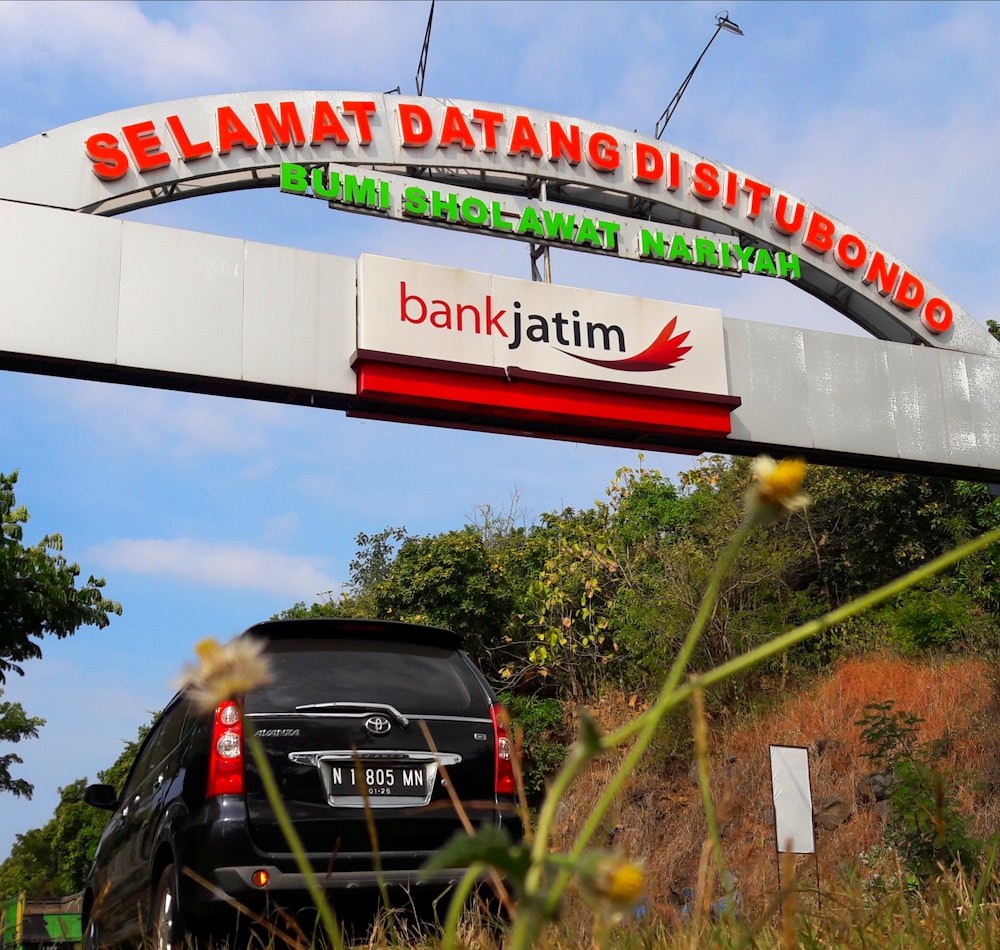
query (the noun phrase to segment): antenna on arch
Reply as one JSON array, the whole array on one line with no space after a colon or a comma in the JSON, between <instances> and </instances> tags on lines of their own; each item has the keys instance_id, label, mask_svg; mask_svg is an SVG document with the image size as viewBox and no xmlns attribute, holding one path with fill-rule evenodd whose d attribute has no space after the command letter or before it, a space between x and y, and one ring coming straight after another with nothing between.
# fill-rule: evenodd
<instances>
[{"instance_id":1,"label":"antenna on arch","mask_svg":"<svg viewBox=\"0 0 1000 950\"><path fill-rule=\"evenodd\" d=\"M669 103L657 121L655 129L655 138L659 140L671 118L702 60L715 39L722 30L741 36L745 35L738 25L728 18L728 10L724 10L716 14L716 28L713 34Z\"/></svg>"},{"instance_id":2,"label":"antenna on arch","mask_svg":"<svg viewBox=\"0 0 1000 950\"><path fill-rule=\"evenodd\" d=\"M435 0L431 0L429 15L415 78L417 95L422 97L431 34Z\"/></svg>"}]
</instances>

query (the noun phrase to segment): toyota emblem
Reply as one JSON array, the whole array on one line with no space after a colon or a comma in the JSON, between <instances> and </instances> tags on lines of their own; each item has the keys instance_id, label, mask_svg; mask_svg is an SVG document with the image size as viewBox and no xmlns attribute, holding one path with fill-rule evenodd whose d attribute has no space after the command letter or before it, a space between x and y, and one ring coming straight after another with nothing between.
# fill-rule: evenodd
<instances>
[{"instance_id":1,"label":"toyota emblem","mask_svg":"<svg viewBox=\"0 0 1000 950\"><path fill-rule=\"evenodd\" d=\"M389 719L383 716L375 715L366 719L364 724L367 731L373 735L383 735L387 733L391 730L391 723Z\"/></svg>"}]
</instances>

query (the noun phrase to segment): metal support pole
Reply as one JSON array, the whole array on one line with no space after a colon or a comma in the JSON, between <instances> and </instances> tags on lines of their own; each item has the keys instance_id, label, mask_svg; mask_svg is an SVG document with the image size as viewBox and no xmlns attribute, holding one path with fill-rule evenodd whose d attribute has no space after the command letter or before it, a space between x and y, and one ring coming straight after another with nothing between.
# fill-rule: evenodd
<instances>
[{"instance_id":1,"label":"metal support pole","mask_svg":"<svg viewBox=\"0 0 1000 950\"><path fill-rule=\"evenodd\" d=\"M550 245L529 243L529 250L532 281L551 283L551 268ZM543 207L547 197L546 184L543 180L540 184L540 199ZM544 258L544 275L539 271L538 262L540 258Z\"/></svg>"},{"instance_id":2,"label":"metal support pole","mask_svg":"<svg viewBox=\"0 0 1000 950\"><path fill-rule=\"evenodd\" d=\"M423 95L423 90L431 33L435 0L431 0L430 10L422 48L415 77L417 96Z\"/></svg>"}]
</instances>

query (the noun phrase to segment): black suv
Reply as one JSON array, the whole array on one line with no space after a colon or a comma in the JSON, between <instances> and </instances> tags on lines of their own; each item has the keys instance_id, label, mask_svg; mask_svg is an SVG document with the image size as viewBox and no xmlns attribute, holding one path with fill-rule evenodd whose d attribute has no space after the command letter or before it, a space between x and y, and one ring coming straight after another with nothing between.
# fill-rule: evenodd
<instances>
[{"instance_id":1,"label":"black suv","mask_svg":"<svg viewBox=\"0 0 1000 950\"><path fill-rule=\"evenodd\" d=\"M496 697L450 630L405 623L330 619L261 622L241 635L264 640L273 681L202 715L182 692L173 698L153 725L120 792L107 785L89 785L83 800L114 812L98 846L84 894L84 950L150 938L157 947L179 946L183 936L233 926L227 896L264 915L278 906L296 915L310 906L305 886L244 741L244 728L251 726L263 745L287 809L319 879L336 908L349 888L352 900L373 893L380 879L393 891L439 894L462 875L456 870L418 881L418 872L431 854L463 827L446 785L450 785L473 825L503 825L515 839L520 835L509 743ZM366 800L375 823L377 851L366 818Z\"/></svg>"}]
</instances>

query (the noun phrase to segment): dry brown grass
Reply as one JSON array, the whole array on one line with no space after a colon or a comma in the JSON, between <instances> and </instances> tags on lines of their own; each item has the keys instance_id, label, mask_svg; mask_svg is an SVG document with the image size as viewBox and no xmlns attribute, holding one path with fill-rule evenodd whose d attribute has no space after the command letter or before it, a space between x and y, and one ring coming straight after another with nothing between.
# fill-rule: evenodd
<instances>
[{"instance_id":1,"label":"dry brown grass","mask_svg":"<svg viewBox=\"0 0 1000 950\"><path fill-rule=\"evenodd\" d=\"M712 726L712 788L722 832L724 856L748 912L762 909L775 894L777 878L768 746L775 744L809 747L813 802L835 795L850 803L854 811L846 822L833 830L816 830L820 887L832 885L840 872L856 865L856 856L879 842L882 821L875 809L854 800L857 783L873 770L863 755L857 723L868 703L895 699L895 709L922 717L921 744L937 743L944 752L937 764L952 781L947 793L973 820L974 835L986 839L1000 830L1000 806L995 793L1000 786L1000 713L992 667L978 660L916 661L883 655L846 660L806 689L791 693L768 714L749 721ZM677 894L685 887L697 888L697 873L706 833L700 794L688 762L660 767L650 763L634 776L607 826L605 839L594 845L620 848L646 864L649 884L649 907L659 920L677 916ZM596 763L563 803L558 848L568 847L618 763L610 756ZM635 714L625 697L609 697L593 710L601 725L610 729ZM798 863L806 884L816 881L812 857ZM586 914L570 914L571 928L586 932Z\"/></svg>"}]
</instances>

